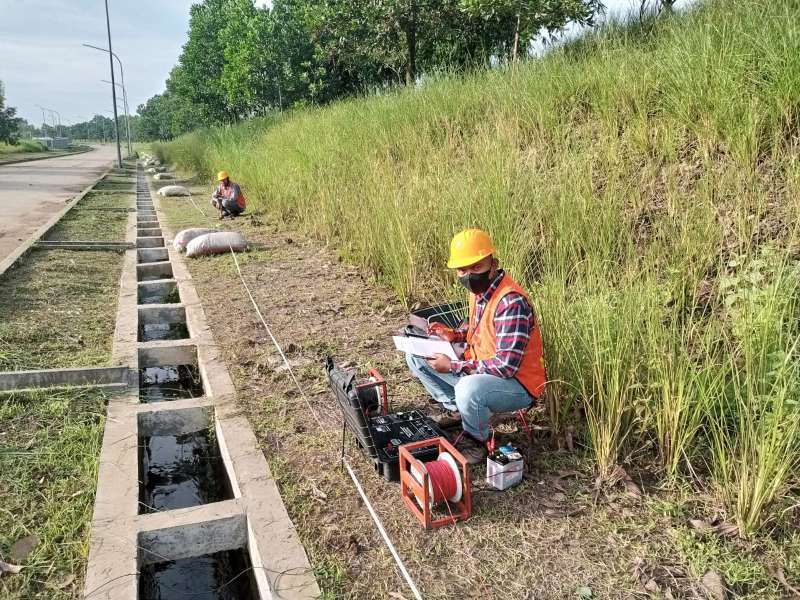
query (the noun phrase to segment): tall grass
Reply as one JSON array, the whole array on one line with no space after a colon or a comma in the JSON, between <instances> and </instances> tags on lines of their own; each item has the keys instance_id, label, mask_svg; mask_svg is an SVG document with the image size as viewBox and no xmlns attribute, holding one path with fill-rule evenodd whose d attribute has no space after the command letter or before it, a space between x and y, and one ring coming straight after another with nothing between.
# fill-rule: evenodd
<instances>
[{"instance_id":1,"label":"tall grass","mask_svg":"<svg viewBox=\"0 0 800 600\"><path fill-rule=\"evenodd\" d=\"M17 144L13 145L0 142L0 155L31 152L46 152L48 148L39 142L33 140L23 139L18 142Z\"/></svg>"},{"instance_id":2,"label":"tall grass","mask_svg":"<svg viewBox=\"0 0 800 600\"><path fill-rule=\"evenodd\" d=\"M770 517L764 510L783 493L800 466L800 302L800 265L787 265L782 256L768 249L740 265L734 260L738 272L724 281L726 312L730 322L731 350L727 355L728 387L716 402L711 419L712 459L716 478L743 534L751 535Z\"/></svg>"},{"instance_id":3,"label":"tall grass","mask_svg":"<svg viewBox=\"0 0 800 600\"><path fill-rule=\"evenodd\" d=\"M793 358L797 331L787 306L771 304L772 317L783 314L779 336L762 317L751 321L756 334L743 338L737 331L745 317L733 317L720 283L740 270L728 262L741 254L753 261L766 241L779 250L781 269L793 268L785 253L795 247L800 193L800 5L799 1L734 3L712 0L687 13L635 27L614 25L536 61L513 68L439 80L421 88L298 111L274 120L257 120L241 126L198 131L155 149L164 158L207 177L224 167L246 188L253 205L337 245L344 257L372 271L409 303L456 294L444 265L450 235L468 225L491 230L506 268L532 291L542 320L549 374L559 393L566 423L576 402L587 418L585 439L595 455L599 474L608 475L616 464L654 449L663 473L671 477L711 477L745 534L766 521L772 503L798 479L797 463L788 451L794 421L788 419L797 375L792 358L776 364L773 349ZM778 368L777 383L754 383L774 372ZM757 397L768 409L748 413Z\"/></svg>"}]
</instances>

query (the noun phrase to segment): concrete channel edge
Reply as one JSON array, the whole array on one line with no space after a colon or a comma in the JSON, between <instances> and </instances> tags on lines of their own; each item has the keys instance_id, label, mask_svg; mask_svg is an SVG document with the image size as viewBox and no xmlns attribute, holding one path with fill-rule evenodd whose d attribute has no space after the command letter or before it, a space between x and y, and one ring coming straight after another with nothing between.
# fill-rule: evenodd
<instances>
[{"instance_id":1,"label":"concrete channel edge","mask_svg":"<svg viewBox=\"0 0 800 600\"><path fill-rule=\"evenodd\" d=\"M131 213L126 239L137 247L126 251L120 290L112 363L129 370L129 386L124 392L113 396L109 402L100 460L98 482L84 597L93 599L140 600L138 586L140 569L151 562L172 561L225 550L243 549L249 557L259 598L298 600L321 596L307 557L250 424L235 406L236 390L206 320L202 305L182 256L165 243L173 234L163 223L163 214L156 202L152 213ZM190 507L139 514L139 435L157 435L164 431L183 433L212 425L234 498ZM139 370L151 366L175 364L188 360L195 360L205 393L200 397L140 404ZM166 323L183 318L190 337L176 340L138 341L139 319L164 319ZM178 304L139 304L139 289L178 289ZM140 165L137 171L137 206L153 202L153 193ZM161 235L146 235L143 244L139 233L156 234L154 221L161 222ZM169 276L166 262L170 262L172 278L146 281L139 278ZM137 224L146 221L148 231L138 231ZM157 267L141 267L149 262Z\"/></svg>"}]
</instances>

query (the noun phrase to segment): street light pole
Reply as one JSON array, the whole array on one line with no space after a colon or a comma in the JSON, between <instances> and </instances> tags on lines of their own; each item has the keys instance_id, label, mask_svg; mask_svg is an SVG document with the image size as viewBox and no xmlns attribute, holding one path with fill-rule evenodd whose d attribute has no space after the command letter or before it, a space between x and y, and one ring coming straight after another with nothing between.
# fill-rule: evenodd
<instances>
[{"instance_id":1,"label":"street light pole","mask_svg":"<svg viewBox=\"0 0 800 600\"><path fill-rule=\"evenodd\" d=\"M47 109L49 110L57 115L58 121L58 136L63 138L62 133L62 129L60 113L57 111L53 109Z\"/></svg>"},{"instance_id":2,"label":"street light pole","mask_svg":"<svg viewBox=\"0 0 800 600\"><path fill-rule=\"evenodd\" d=\"M115 126L116 142L117 148L118 166L120 169L123 167L121 155L118 121L116 97L116 86L114 85L115 77L113 63L113 56L111 40L109 11L108 8L108 0L105 0L105 7L107 24L108 44L109 58L112 86L112 98Z\"/></svg>"},{"instance_id":3,"label":"street light pole","mask_svg":"<svg viewBox=\"0 0 800 600\"><path fill-rule=\"evenodd\" d=\"M121 86L118 82L115 84L108 80L100 80L104 82L121 87L122 87L123 95L123 105L125 113L126 120L127 143L129 156L133 155L132 154L132 149L130 133L129 120L130 119L128 110L127 97L126 91L123 82ZM120 67L122 71L121 62ZM117 56L114 54L115 58Z\"/></svg>"},{"instance_id":4,"label":"street light pole","mask_svg":"<svg viewBox=\"0 0 800 600\"><path fill-rule=\"evenodd\" d=\"M42 137L46 137L46 133L44 127L45 129L46 123L45 108L42 106L38 104L35 105L38 107L42 110L43 123L42 130Z\"/></svg>"},{"instance_id":5,"label":"street light pole","mask_svg":"<svg viewBox=\"0 0 800 600\"><path fill-rule=\"evenodd\" d=\"M123 101L126 118L126 126L128 145L128 150L130 156L132 153L132 147L131 143L129 122L130 118L128 105L126 88L124 82L124 69L121 60L117 54L105 48L86 43L82 46L109 53L115 59L116 59L120 69L123 94ZM120 84L112 84L116 86Z\"/></svg>"}]
</instances>

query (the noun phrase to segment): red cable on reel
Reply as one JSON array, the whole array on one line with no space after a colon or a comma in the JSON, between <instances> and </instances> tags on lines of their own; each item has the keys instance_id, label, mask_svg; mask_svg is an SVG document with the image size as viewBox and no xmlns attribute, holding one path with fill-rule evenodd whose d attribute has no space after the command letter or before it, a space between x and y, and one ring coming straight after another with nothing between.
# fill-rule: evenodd
<instances>
[{"instance_id":1,"label":"red cable on reel","mask_svg":"<svg viewBox=\"0 0 800 600\"><path fill-rule=\"evenodd\" d=\"M433 461L422 463L428 474L429 501L431 506L448 502L457 502L461 500L463 493L463 486L458 464L451 454L447 452L441 452L438 458ZM422 475L413 465L410 470L413 477L418 483L422 484ZM421 498L417 496L417 500L421 502Z\"/></svg>"},{"instance_id":2,"label":"red cable on reel","mask_svg":"<svg viewBox=\"0 0 800 600\"><path fill-rule=\"evenodd\" d=\"M428 463L424 463L430 477L431 486L433 493L433 504L439 504L456 497L458 490L458 483L456 475L451 466L447 463L441 460L437 460Z\"/></svg>"},{"instance_id":3,"label":"red cable on reel","mask_svg":"<svg viewBox=\"0 0 800 600\"><path fill-rule=\"evenodd\" d=\"M399 449L401 496L405 505L427 530L434 529L468 519L471 514L471 481L467 461L457 449L443 437L439 437L401 445ZM428 462L423 462L415 458L412 453L424 450L437 449L438 459ZM440 516L434 515L434 505L446 505L448 514Z\"/></svg>"}]
</instances>

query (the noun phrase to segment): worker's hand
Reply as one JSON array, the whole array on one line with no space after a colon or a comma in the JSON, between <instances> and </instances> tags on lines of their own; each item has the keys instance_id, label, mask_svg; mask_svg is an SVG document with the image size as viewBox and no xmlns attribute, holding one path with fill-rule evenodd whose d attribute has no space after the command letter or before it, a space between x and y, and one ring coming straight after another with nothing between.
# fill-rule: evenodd
<instances>
[{"instance_id":1,"label":"worker's hand","mask_svg":"<svg viewBox=\"0 0 800 600\"><path fill-rule=\"evenodd\" d=\"M436 322L430 325L427 332L429 336L436 336L451 343L455 341L458 335L455 330L448 327L441 323Z\"/></svg>"},{"instance_id":2,"label":"worker's hand","mask_svg":"<svg viewBox=\"0 0 800 600\"><path fill-rule=\"evenodd\" d=\"M427 359L428 364L436 371L441 373L445 373L450 372L451 368L451 359L447 356L443 354L436 354L432 357Z\"/></svg>"}]
</instances>

